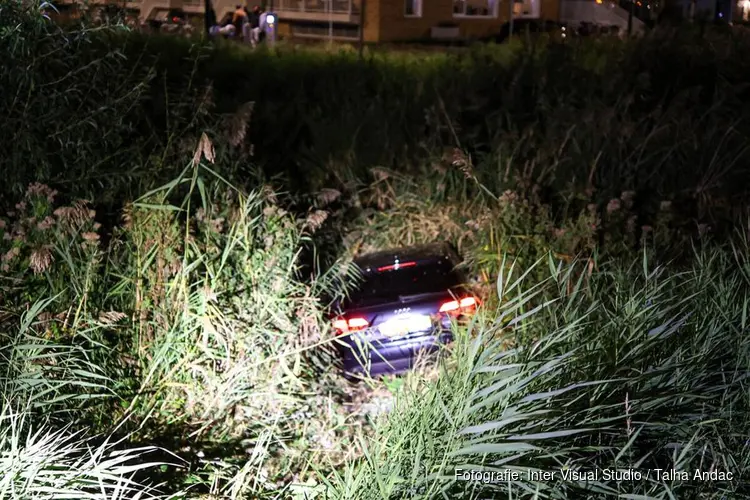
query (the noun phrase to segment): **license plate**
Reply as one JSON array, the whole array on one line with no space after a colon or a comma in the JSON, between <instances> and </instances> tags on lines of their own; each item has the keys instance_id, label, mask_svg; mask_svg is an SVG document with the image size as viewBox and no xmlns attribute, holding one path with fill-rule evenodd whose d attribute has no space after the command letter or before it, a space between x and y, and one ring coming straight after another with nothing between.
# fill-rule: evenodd
<instances>
[{"instance_id":1,"label":"license plate","mask_svg":"<svg viewBox=\"0 0 750 500\"><path fill-rule=\"evenodd\" d=\"M426 331L430 329L432 325L431 317L424 315L415 315L413 316L402 317L388 321L380 325L379 329L382 334L388 338L403 336L415 332Z\"/></svg>"}]
</instances>

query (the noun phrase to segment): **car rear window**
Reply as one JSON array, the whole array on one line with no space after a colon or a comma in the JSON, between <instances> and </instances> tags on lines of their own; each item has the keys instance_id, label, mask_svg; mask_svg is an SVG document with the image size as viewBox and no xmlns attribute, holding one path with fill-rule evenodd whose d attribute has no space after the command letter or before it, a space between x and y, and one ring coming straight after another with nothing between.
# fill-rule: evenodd
<instances>
[{"instance_id":1,"label":"car rear window","mask_svg":"<svg viewBox=\"0 0 750 500\"><path fill-rule=\"evenodd\" d=\"M464 283L461 274L449 261L441 261L393 270L388 270L379 272L374 270L371 274L365 275L358 281L345 302L347 307L354 307L370 305L382 301L396 300L400 297L417 295L442 291L457 287Z\"/></svg>"}]
</instances>

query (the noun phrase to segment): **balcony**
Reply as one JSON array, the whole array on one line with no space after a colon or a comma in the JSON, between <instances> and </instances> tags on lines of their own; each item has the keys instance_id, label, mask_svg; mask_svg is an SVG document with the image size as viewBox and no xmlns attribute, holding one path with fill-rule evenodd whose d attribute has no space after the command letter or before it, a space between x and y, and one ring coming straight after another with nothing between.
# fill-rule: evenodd
<instances>
[{"instance_id":1,"label":"balcony","mask_svg":"<svg viewBox=\"0 0 750 500\"><path fill-rule=\"evenodd\" d=\"M86 4L96 6L117 5L117 6L129 9L140 9L142 0L89 0ZM79 4L84 5L85 3L80 0L58 0L53 3L61 5L75 5Z\"/></svg>"},{"instance_id":2,"label":"balcony","mask_svg":"<svg viewBox=\"0 0 750 500\"><path fill-rule=\"evenodd\" d=\"M331 23L339 25L360 25L360 0L274 0L271 8L277 13L281 21L325 23ZM169 8L182 8L187 14L204 14L204 0L87 0L90 5L101 6L112 3L140 10L140 20L164 18ZM237 3L243 3L236 0L212 0L218 19L227 14L233 12ZM82 0L55 0L61 4L73 4Z\"/></svg>"},{"instance_id":3,"label":"balcony","mask_svg":"<svg viewBox=\"0 0 750 500\"><path fill-rule=\"evenodd\" d=\"M360 9L358 1L350 0L275 0L273 3L273 9L278 15L281 21L309 21L354 24L360 24Z\"/></svg>"}]
</instances>

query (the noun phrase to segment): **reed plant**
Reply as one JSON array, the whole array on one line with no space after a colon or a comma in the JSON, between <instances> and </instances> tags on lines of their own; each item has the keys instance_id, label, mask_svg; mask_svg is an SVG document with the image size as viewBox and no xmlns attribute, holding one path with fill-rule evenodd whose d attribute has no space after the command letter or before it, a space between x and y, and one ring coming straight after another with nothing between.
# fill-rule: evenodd
<instances>
[{"instance_id":1,"label":"reed plant","mask_svg":"<svg viewBox=\"0 0 750 500\"><path fill-rule=\"evenodd\" d=\"M365 439L364 457L329 477L328 484L335 498L485 498L490 494L511 498L746 498L749 493L742 478L748 469L747 420L748 395L743 382L748 375L747 316L747 243L740 240L733 248L697 247L691 267L675 272L644 259L628 268L606 266L589 278L580 262L565 266L552 258L537 264L547 269L547 281L527 283L530 271L516 268L499 276L496 291L504 300L459 333L451 358L447 358L436 381L413 380L399 393L394 410L376 426L374 435ZM516 471L518 478L495 481L465 480L457 470L494 472L497 477ZM729 471L734 479L721 481L695 480L696 471ZM565 479L563 471L597 471L599 477L583 481ZM614 476L616 471L639 471L643 477L626 479ZM687 473L688 479L674 474L666 479L655 474L658 469ZM542 471L554 474L546 479L529 474ZM528 303L541 298L541 304L530 310Z\"/></svg>"},{"instance_id":2,"label":"reed plant","mask_svg":"<svg viewBox=\"0 0 750 500\"><path fill-rule=\"evenodd\" d=\"M4 217L2 306L4 419L8 422L2 475L9 478L7 494L23 499L46 487L53 499L69 489L94 498L186 494L197 490L241 496L275 490L289 479L310 477L318 455L339 462L351 454L353 427L342 405L345 395L338 379L328 326L323 320L322 288L335 281L321 273L312 279L299 274L302 243L324 223L326 212L319 210L300 218L280 207L275 193L266 187L246 194L230 185L211 168L214 147L204 135L193 160L174 181L137 199L124 210L122 223L102 241L95 212L82 201L61 206L56 192L41 184L32 184L15 210ZM245 475L246 481L233 480L228 469ZM101 494L90 491L101 479ZM53 476L60 467L70 472Z\"/></svg>"}]
</instances>

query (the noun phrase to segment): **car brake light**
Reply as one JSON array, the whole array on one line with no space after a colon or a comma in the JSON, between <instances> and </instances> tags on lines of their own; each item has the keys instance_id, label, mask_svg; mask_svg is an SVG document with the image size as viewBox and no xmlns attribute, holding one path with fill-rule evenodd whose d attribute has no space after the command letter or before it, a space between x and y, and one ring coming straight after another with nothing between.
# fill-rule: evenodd
<instances>
[{"instance_id":1,"label":"car brake light","mask_svg":"<svg viewBox=\"0 0 750 500\"><path fill-rule=\"evenodd\" d=\"M386 271L397 270L401 268L410 267L416 266L417 262L412 261L401 263L396 263L392 265L383 266L378 268L378 272L382 272Z\"/></svg>"},{"instance_id":2,"label":"car brake light","mask_svg":"<svg viewBox=\"0 0 750 500\"><path fill-rule=\"evenodd\" d=\"M369 322L363 318L354 318L348 320L348 326L350 330L358 330L363 329L369 326Z\"/></svg>"},{"instance_id":3,"label":"car brake light","mask_svg":"<svg viewBox=\"0 0 750 500\"><path fill-rule=\"evenodd\" d=\"M462 309L466 308L470 308L476 306L476 299L473 297L469 297L461 299L459 304Z\"/></svg>"},{"instance_id":4,"label":"car brake light","mask_svg":"<svg viewBox=\"0 0 750 500\"><path fill-rule=\"evenodd\" d=\"M369 323L366 319L362 318L352 318L347 320L342 318L333 321L333 327L337 330L337 334L341 334L346 333L350 331L356 331L364 329L368 327Z\"/></svg>"},{"instance_id":5,"label":"car brake light","mask_svg":"<svg viewBox=\"0 0 750 500\"><path fill-rule=\"evenodd\" d=\"M478 301L473 297L466 297L459 300L454 300L443 303L439 310L442 314L443 313L459 314L468 312L476 307Z\"/></svg>"},{"instance_id":6,"label":"car brake light","mask_svg":"<svg viewBox=\"0 0 750 500\"><path fill-rule=\"evenodd\" d=\"M344 332L347 331L348 327L347 321L343 319L339 319L334 321L333 322L333 327L340 332Z\"/></svg>"},{"instance_id":7,"label":"car brake light","mask_svg":"<svg viewBox=\"0 0 750 500\"><path fill-rule=\"evenodd\" d=\"M442 312L449 312L458 310L460 306L459 305L459 301L455 300L454 300L442 304L439 311Z\"/></svg>"}]
</instances>

